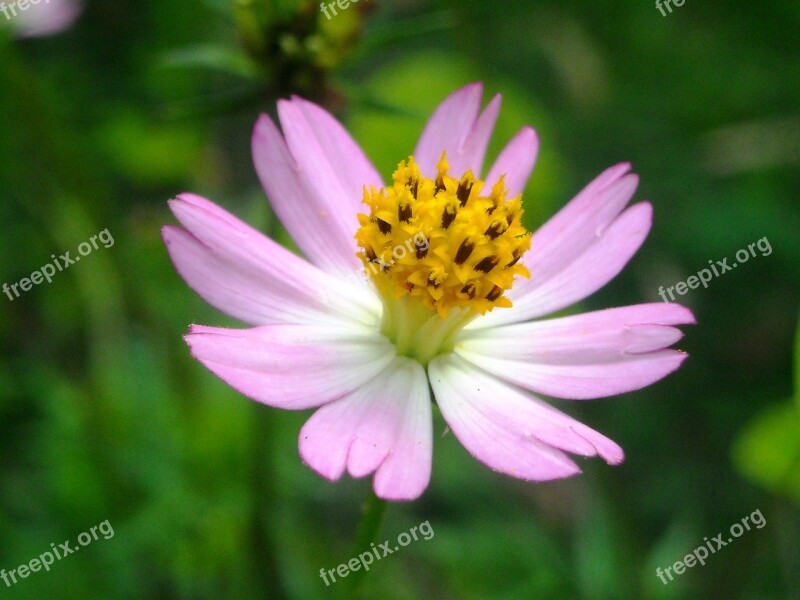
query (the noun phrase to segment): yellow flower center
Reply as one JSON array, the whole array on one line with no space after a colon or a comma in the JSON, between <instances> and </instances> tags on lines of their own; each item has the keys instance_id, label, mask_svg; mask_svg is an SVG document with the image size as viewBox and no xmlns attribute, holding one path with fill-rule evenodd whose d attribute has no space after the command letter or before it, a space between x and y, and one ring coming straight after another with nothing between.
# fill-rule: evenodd
<instances>
[{"instance_id":1,"label":"yellow flower center","mask_svg":"<svg viewBox=\"0 0 800 600\"><path fill-rule=\"evenodd\" d=\"M507 201L503 177L496 183L488 194L483 194L485 185L469 171L458 180L448 175L449 166L443 153L435 180L423 177L413 157L400 163L393 175L393 184L380 190L364 190L364 202L369 208L369 214L358 214L360 227L355 237L360 248L359 255L385 305L382 330L396 345L399 353L417 358L425 365L434 355L452 349L455 334L472 319L497 307L511 307L511 301L503 295L512 285L516 275L530 277L529 271L518 261L530 246L530 236L521 223L521 195Z\"/></svg>"}]
</instances>

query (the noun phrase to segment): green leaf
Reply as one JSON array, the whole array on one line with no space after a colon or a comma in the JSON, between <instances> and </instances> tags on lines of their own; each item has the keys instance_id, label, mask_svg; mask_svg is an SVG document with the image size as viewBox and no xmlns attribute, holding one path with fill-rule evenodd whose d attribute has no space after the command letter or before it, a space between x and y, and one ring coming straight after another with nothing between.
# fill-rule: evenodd
<instances>
[{"instance_id":1,"label":"green leaf","mask_svg":"<svg viewBox=\"0 0 800 600\"><path fill-rule=\"evenodd\" d=\"M260 79L260 69L259 65L237 49L224 46L210 45L203 45L176 50L168 53L162 57L160 66L170 68L207 69L220 71L247 79Z\"/></svg>"},{"instance_id":2,"label":"green leaf","mask_svg":"<svg viewBox=\"0 0 800 600\"><path fill-rule=\"evenodd\" d=\"M733 450L733 460L740 472L752 482L773 492L784 494L800 501L800 324L797 330L795 341L795 383L794 400L767 408L748 425L735 444Z\"/></svg>"},{"instance_id":3,"label":"green leaf","mask_svg":"<svg viewBox=\"0 0 800 600\"><path fill-rule=\"evenodd\" d=\"M800 408L800 322L799 320L795 338L794 355L795 359L794 378L794 398L799 410Z\"/></svg>"},{"instance_id":4,"label":"green leaf","mask_svg":"<svg viewBox=\"0 0 800 600\"><path fill-rule=\"evenodd\" d=\"M757 416L747 427L735 444L733 450L733 460L740 472L752 482L775 493L785 494L800 501L800 412L795 404L788 402L767 409Z\"/></svg>"}]
</instances>

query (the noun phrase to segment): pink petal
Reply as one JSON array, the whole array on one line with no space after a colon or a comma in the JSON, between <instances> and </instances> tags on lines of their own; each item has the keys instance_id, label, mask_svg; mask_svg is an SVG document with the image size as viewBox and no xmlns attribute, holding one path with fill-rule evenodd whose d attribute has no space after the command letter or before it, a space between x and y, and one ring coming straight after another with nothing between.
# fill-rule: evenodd
<instances>
[{"instance_id":1,"label":"pink petal","mask_svg":"<svg viewBox=\"0 0 800 600\"><path fill-rule=\"evenodd\" d=\"M318 406L337 399L357 389L383 370L392 360L395 354L393 345L377 333L370 334L337 327L277 324L242 330L208 327L193 325L185 337L193 356L226 383L243 394L259 402L278 408L295 410Z\"/></svg>"},{"instance_id":2,"label":"pink petal","mask_svg":"<svg viewBox=\"0 0 800 600\"><path fill-rule=\"evenodd\" d=\"M430 479L432 455L432 419L427 379L421 366L416 362L399 356L385 371L364 386L345 397L321 408L309 419L300 432L299 447L302 459L320 475L332 480L339 479L346 469L354 477L363 477L375 471L373 485L376 495L382 499L397 501L417 499L426 488Z\"/></svg>"},{"instance_id":3,"label":"pink petal","mask_svg":"<svg viewBox=\"0 0 800 600\"><path fill-rule=\"evenodd\" d=\"M185 193L169 203L174 213L188 231L167 225L163 230L164 241L177 270L190 286L209 303L224 312L247 323L257 325L278 322L310 322L351 321L372 324L379 318L380 308L374 296L359 286L348 285L324 273L207 200Z\"/></svg>"},{"instance_id":4,"label":"pink petal","mask_svg":"<svg viewBox=\"0 0 800 600\"><path fill-rule=\"evenodd\" d=\"M255 128L252 142L255 167L275 212L297 245L313 264L332 274L348 276L364 270L356 255L358 249L354 237L359 226L356 214L364 210L362 205L363 191L355 186L356 177L369 177L361 185L380 185L380 181L360 151L352 154L337 154L337 152L351 152L355 144L332 118L323 118L318 110L311 110L307 102L297 100L291 102L281 101L278 107L282 125L286 134L286 141L268 116L262 115ZM351 174L343 175L350 168Z\"/></svg>"},{"instance_id":5,"label":"pink petal","mask_svg":"<svg viewBox=\"0 0 800 600\"><path fill-rule=\"evenodd\" d=\"M374 187L379 189L384 183L377 171L360 147L341 124L327 111L315 104L294 95L290 104L300 109L308 127L307 133L297 139L287 134L289 146L295 156L302 155L298 162L318 169L323 168L333 173L325 176L339 179L345 195L350 202L350 206L358 212L363 212L362 196L364 187ZM313 154L325 156L324 164L311 161L309 146L314 146ZM300 141L306 142L295 149L295 145ZM315 137L309 141L308 133Z\"/></svg>"},{"instance_id":6,"label":"pink petal","mask_svg":"<svg viewBox=\"0 0 800 600\"><path fill-rule=\"evenodd\" d=\"M522 193L533 170L538 153L539 145L539 138L533 129L529 127L523 127L506 146L501 152L491 168L485 180L489 190L499 180L500 176L505 175L505 184L508 191L507 197L512 198Z\"/></svg>"},{"instance_id":7,"label":"pink petal","mask_svg":"<svg viewBox=\"0 0 800 600\"><path fill-rule=\"evenodd\" d=\"M497 94L492 99L478 118L465 140L459 155L454 157L456 162L451 162L451 175L458 176L471 168L476 177L480 176L487 148L493 132L500 110L502 102L502 96ZM448 160L450 163L450 156L448 152Z\"/></svg>"},{"instance_id":8,"label":"pink petal","mask_svg":"<svg viewBox=\"0 0 800 600\"><path fill-rule=\"evenodd\" d=\"M590 246L595 244L600 236L619 215L632 197L638 185L638 176L631 174L625 175L630 168L626 163L607 170L597 178L537 231L532 238L531 250L525 255L525 265L537 274L537 281L550 277L562 271L564 266L579 256Z\"/></svg>"},{"instance_id":9,"label":"pink petal","mask_svg":"<svg viewBox=\"0 0 800 600\"><path fill-rule=\"evenodd\" d=\"M563 265L563 270L545 279L544 275L536 282L540 285L529 285L519 292L523 296L513 299L514 305L505 316L501 312L498 316L506 322L517 322L549 314L580 301L592 294L618 275L642 245L650 230L652 222L652 208L649 203L643 202L631 207L624 212L598 237L596 242L575 259Z\"/></svg>"},{"instance_id":10,"label":"pink petal","mask_svg":"<svg viewBox=\"0 0 800 600\"><path fill-rule=\"evenodd\" d=\"M610 440L549 406L540 400L483 372L454 353L436 357L429 365L430 382L442 414L455 435L473 456L494 470L522 479L540 481L569 477L580 472L578 466L560 450L564 450L585 456L600 455L613 465L622 461L623 451Z\"/></svg>"},{"instance_id":11,"label":"pink petal","mask_svg":"<svg viewBox=\"0 0 800 600\"><path fill-rule=\"evenodd\" d=\"M465 86L448 96L435 111L424 128L413 155L425 177L434 177L442 152L446 151L451 175L457 178L471 168L476 177L480 175L485 152L499 112L501 101L500 95L494 97L483 113L479 116L483 87L479 82Z\"/></svg>"},{"instance_id":12,"label":"pink petal","mask_svg":"<svg viewBox=\"0 0 800 600\"><path fill-rule=\"evenodd\" d=\"M43 2L28 3L28 9L24 11L17 9L17 16L13 17L12 26L16 27L15 35L20 38L43 37L54 35L65 31L71 27L84 10L83 2L79 0L47 0ZM10 1L6 3L12 5L17 4Z\"/></svg>"},{"instance_id":13,"label":"pink petal","mask_svg":"<svg viewBox=\"0 0 800 600\"><path fill-rule=\"evenodd\" d=\"M601 288L618 274L640 247L649 232L652 221L652 207L647 203L640 203L620 214L632 196L638 183L636 175L624 175L629 165L618 165L599 177L532 236L531 247L522 259L532 275L530 279L518 279L508 295L515 306L507 310L495 310L473 323L474 329L524 321L553 312L581 300Z\"/></svg>"},{"instance_id":14,"label":"pink petal","mask_svg":"<svg viewBox=\"0 0 800 600\"><path fill-rule=\"evenodd\" d=\"M614 395L643 388L664 377L678 368L688 355L678 351L664 349L681 339L682 333L672 325L695 323L692 312L678 304L654 303L617 308L561 318L465 332L455 351L474 364L504 380L536 392L556 397L574 399L590 399Z\"/></svg>"},{"instance_id":15,"label":"pink petal","mask_svg":"<svg viewBox=\"0 0 800 600\"><path fill-rule=\"evenodd\" d=\"M632 174L626 175L631 166L623 164L609 169L599 176L537 231L533 234L531 249L525 256L525 263L532 272L537 274L537 282L545 277L550 277L562 270L565 263L569 263L597 241L598 236L614 221L631 199L638 184L638 177Z\"/></svg>"}]
</instances>

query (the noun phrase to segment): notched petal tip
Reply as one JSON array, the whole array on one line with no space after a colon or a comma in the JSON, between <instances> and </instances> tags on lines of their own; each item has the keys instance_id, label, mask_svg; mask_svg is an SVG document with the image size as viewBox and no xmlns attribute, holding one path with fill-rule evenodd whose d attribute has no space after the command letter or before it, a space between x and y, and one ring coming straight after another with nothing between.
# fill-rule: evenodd
<instances>
[{"instance_id":1,"label":"notched petal tip","mask_svg":"<svg viewBox=\"0 0 800 600\"><path fill-rule=\"evenodd\" d=\"M611 182L612 181L620 178L631 171L633 167L632 162L624 161L611 166L601 173L600 177L607 176Z\"/></svg>"},{"instance_id":2,"label":"notched petal tip","mask_svg":"<svg viewBox=\"0 0 800 600\"><path fill-rule=\"evenodd\" d=\"M171 234L172 230L176 230L181 228L174 225L167 224L162 226L160 232L161 230L161 235L163 242L164 240L165 245L169 245L171 240L170 239Z\"/></svg>"},{"instance_id":3,"label":"notched petal tip","mask_svg":"<svg viewBox=\"0 0 800 600\"><path fill-rule=\"evenodd\" d=\"M197 324L194 323L189 325L188 333L184 334L183 339L189 343L189 338L192 337L202 335L225 335L226 333L236 331L234 330L227 330L222 328Z\"/></svg>"},{"instance_id":4,"label":"notched petal tip","mask_svg":"<svg viewBox=\"0 0 800 600\"><path fill-rule=\"evenodd\" d=\"M257 120L253 128L251 139L251 143L254 159L266 160L269 157L273 157L280 153L283 156L287 155L288 151L285 146L285 141L280 131L269 115L262 113ZM270 145L276 145L272 149Z\"/></svg>"},{"instance_id":5,"label":"notched petal tip","mask_svg":"<svg viewBox=\"0 0 800 600\"><path fill-rule=\"evenodd\" d=\"M696 317L691 309L682 305L676 304L674 305L679 311L683 315L680 322L675 324L688 325L696 325L697 321Z\"/></svg>"}]
</instances>

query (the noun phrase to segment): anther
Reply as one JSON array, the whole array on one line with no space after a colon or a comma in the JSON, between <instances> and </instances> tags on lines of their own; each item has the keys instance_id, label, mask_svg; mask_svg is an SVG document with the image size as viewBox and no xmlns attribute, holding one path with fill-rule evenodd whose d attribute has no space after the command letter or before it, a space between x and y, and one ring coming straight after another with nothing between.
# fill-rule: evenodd
<instances>
[{"instance_id":1,"label":"anther","mask_svg":"<svg viewBox=\"0 0 800 600\"><path fill-rule=\"evenodd\" d=\"M492 302L496 301L503 293L503 289L500 287L495 285L491 291L487 294L486 299Z\"/></svg>"},{"instance_id":2,"label":"anther","mask_svg":"<svg viewBox=\"0 0 800 600\"><path fill-rule=\"evenodd\" d=\"M493 240L500 236L504 232L507 230L507 226L504 225L501 221L495 220L486 230L484 234L492 240Z\"/></svg>"},{"instance_id":3,"label":"anther","mask_svg":"<svg viewBox=\"0 0 800 600\"><path fill-rule=\"evenodd\" d=\"M449 205L444 208L442 215L441 225L442 229L447 229L451 225L454 220L456 216L456 211L455 207Z\"/></svg>"},{"instance_id":4,"label":"anther","mask_svg":"<svg viewBox=\"0 0 800 600\"><path fill-rule=\"evenodd\" d=\"M480 271L484 273L489 273L498 263L500 259L496 256L489 256L480 261L474 268L476 271Z\"/></svg>"},{"instance_id":5,"label":"anther","mask_svg":"<svg viewBox=\"0 0 800 600\"><path fill-rule=\"evenodd\" d=\"M470 195L472 189L474 184L466 178L462 179L458 186L456 194L459 200L462 208L466 205Z\"/></svg>"},{"instance_id":6,"label":"anther","mask_svg":"<svg viewBox=\"0 0 800 600\"><path fill-rule=\"evenodd\" d=\"M454 262L459 265L464 263L469 257L472 253L475 246L466 238L461 244L458 250L454 259Z\"/></svg>"},{"instance_id":7,"label":"anther","mask_svg":"<svg viewBox=\"0 0 800 600\"><path fill-rule=\"evenodd\" d=\"M466 295L469 299L473 299L476 295L476 291L474 283L470 282L462 286L461 293ZM501 294L498 294L498 298L499 296ZM502 293L502 290L499 292Z\"/></svg>"},{"instance_id":8,"label":"anther","mask_svg":"<svg viewBox=\"0 0 800 600\"><path fill-rule=\"evenodd\" d=\"M403 204L398 205L398 218L400 222L409 222L413 214L411 205L409 202L408 204L402 205Z\"/></svg>"},{"instance_id":9,"label":"anther","mask_svg":"<svg viewBox=\"0 0 800 600\"><path fill-rule=\"evenodd\" d=\"M512 254L513 258L514 257L512 261L507 264L505 268L510 268L516 264L521 258L522 257L522 253L518 250L514 250Z\"/></svg>"}]
</instances>

